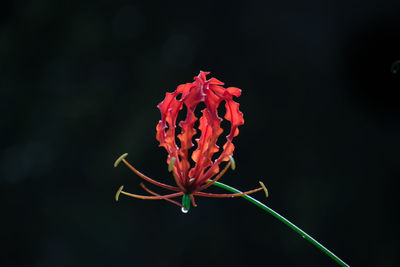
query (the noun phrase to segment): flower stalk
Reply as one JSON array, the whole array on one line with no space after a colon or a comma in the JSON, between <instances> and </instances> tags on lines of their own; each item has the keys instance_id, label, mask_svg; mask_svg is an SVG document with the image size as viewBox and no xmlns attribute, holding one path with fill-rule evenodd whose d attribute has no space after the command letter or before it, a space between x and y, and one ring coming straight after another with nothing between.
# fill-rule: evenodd
<instances>
[{"instance_id":1,"label":"flower stalk","mask_svg":"<svg viewBox=\"0 0 400 267\"><path fill-rule=\"evenodd\" d=\"M340 266L349 267L349 265L347 264L332 252L321 244L316 240L301 229L280 214L261 202L252 197L248 195L242 195L242 197L250 202L255 205L266 211L279 220L296 232L327 255L337 262ZM241 191L220 182L213 182L215 186L222 188L233 193L241 193Z\"/></svg>"}]
</instances>

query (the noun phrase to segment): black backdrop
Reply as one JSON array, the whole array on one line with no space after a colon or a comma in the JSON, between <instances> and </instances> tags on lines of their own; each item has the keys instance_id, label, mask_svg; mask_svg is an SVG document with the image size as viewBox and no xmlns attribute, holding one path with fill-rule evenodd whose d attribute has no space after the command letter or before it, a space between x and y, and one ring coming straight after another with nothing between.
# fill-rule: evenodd
<instances>
[{"instance_id":1,"label":"black backdrop","mask_svg":"<svg viewBox=\"0 0 400 267\"><path fill-rule=\"evenodd\" d=\"M155 139L155 127L160 117L156 105L179 84L191 81L200 70L211 71L211 75L244 91L239 100L246 121L235 141L237 170L226 175L222 181L243 190L254 188L260 179L267 185L271 196L266 200L261 192L255 196L293 221L351 265L358 266L399 266L399 232L395 217L398 210L398 188L394 185L400 174L399 161L400 107L399 102L400 76L390 72L390 65L400 58L400 1L232 1L228 2L114 1L101 0L95 2L38 0L34 1L4 1L0 9L0 141L1 266L336 266L333 261L273 217L242 199L197 199L199 206L187 214L165 201L146 201L122 197L117 204L113 196L122 183L129 192L140 193L139 178L122 166L114 170L113 163L120 154L129 152L128 160L149 176L172 183L165 160L167 155Z\"/></svg>"}]
</instances>

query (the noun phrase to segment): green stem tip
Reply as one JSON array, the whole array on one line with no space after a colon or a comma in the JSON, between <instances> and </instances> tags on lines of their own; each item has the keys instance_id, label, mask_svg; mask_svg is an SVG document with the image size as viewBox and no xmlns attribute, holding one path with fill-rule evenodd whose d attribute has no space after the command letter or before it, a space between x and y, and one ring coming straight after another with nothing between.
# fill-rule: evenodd
<instances>
[{"instance_id":1,"label":"green stem tip","mask_svg":"<svg viewBox=\"0 0 400 267\"><path fill-rule=\"evenodd\" d=\"M188 194L184 194L182 197L182 205L183 205L182 209L181 209L183 213L187 213L190 209L191 201L190 195Z\"/></svg>"}]
</instances>

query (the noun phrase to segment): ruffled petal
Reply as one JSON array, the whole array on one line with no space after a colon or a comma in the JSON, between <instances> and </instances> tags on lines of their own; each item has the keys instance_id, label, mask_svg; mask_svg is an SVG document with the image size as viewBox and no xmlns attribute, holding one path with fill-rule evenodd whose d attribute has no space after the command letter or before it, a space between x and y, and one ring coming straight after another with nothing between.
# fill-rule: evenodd
<instances>
[{"instance_id":1,"label":"ruffled petal","mask_svg":"<svg viewBox=\"0 0 400 267\"><path fill-rule=\"evenodd\" d=\"M189 187L198 186L214 175L219 172L219 164L223 161L229 160L229 156L233 154L234 146L232 143L233 138L239 134L238 127L244 123L243 115L239 109L239 104L233 101L233 96L239 97L241 93L241 89L234 87L223 88L224 83L214 78L206 81L207 72L200 71L200 74L194 78L194 82L179 85L175 91L171 93L166 93L166 97L158 106L161 113L161 119L156 128L157 132L156 138L169 154L167 162L174 156L177 160L174 166L174 170L183 186ZM223 130L220 126L222 120L218 114L218 108L221 102L225 102L225 106L226 112L224 118L230 122L231 128L222 150L218 147L217 142ZM198 119L195 115L196 108L200 103L204 103L206 107L202 112L198 129L201 133L200 137L196 139L197 148L192 153L191 158L196 164L191 168L189 160L189 151L194 146L192 140L194 136L197 132L194 126ZM182 110L184 104L187 110L185 119L179 122L180 133L176 135L176 129L178 113ZM218 157L213 161L213 157L216 153L220 153ZM176 143L176 137L180 142L180 148Z\"/></svg>"}]
</instances>

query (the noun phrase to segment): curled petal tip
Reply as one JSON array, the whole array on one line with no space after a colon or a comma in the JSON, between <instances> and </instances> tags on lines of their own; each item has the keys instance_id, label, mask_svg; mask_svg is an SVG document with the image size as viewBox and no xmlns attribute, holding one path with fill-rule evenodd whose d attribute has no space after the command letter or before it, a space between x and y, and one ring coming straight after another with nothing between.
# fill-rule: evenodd
<instances>
[{"instance_id":1,"label":"curled petal tip","mask_svg":"<svg viewBox=\"0 0 400 267\"><path fill-rule=\"evenodd\" d=\"M116 193L115 198L116 201L120 200L119 199L119 197L124 187L123 185L121 186L120 187Z\"/></svg>"},{"instance_id":2,"label":"curled petal tip","mask_svg":"<svg viewBox=\"0 0 400 267\"><path fill-rule=\"evenodd\" d=\"M259 181L259 183L263 189L267 198L268 198L269 195L268 191L266 187L263 183L264 182Z\"/></svg>"},{"instance_id":3,"label":"curled petal tip","mask_svg":"<svg viewBox=\"0 0 400 267\"><path fill-rule=\"evenodd\" d=\"M231 169L234 170L236 169L236 164L234 158L232 156L228 156L231 164Z\"/></svg>"},{"instance_id":4,"label":"curled petal tip","mask_svg":"<svg viewBox=\"0 0 400 267\"><path fill-rule=\"evenodd\" d=\"M170 160L169 167L168 165L168 170L170 173L173 169L173 167L176 161L176 158L174 157L173 156Z\"/></svg>"},{"instance_id":5,"label":"curled petal tip","mask_svg":"<svg viewBox=\"0 0 400 267\"><path fill-rule=\"evenodd\" d=\"M128 155L128 153L126 153L122 155L115 161L114 166L115 167L117 167L121 161L127 157Z\"/></svg>"}]
</instances>

